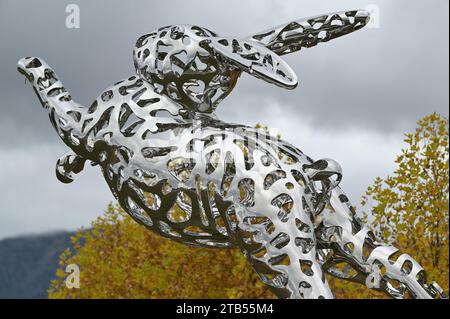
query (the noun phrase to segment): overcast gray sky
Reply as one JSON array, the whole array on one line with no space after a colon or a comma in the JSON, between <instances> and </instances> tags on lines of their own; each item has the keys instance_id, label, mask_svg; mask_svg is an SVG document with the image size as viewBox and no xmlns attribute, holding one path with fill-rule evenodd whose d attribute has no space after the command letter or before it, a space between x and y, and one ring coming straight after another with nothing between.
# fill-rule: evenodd
<instances>
[{"instance_id":1,"label":"overcast gray sky","mask_svg":"<svg viewBox=\"0 0 450 319\"><path fill-rule=\"evenodd\" d=\"M89 104L107 86L133 73L132 49L137 37L161 26L182 23L204 26L222 35L246 36L278 24L313 15L375 5L380 9L379 28L365 29L339 39L284 57L299 77L300 86L292 91L287 91L245 75L241 77L236 89L219 107L218 114L222 119L251 125L260 122L278 130L284 138L297 146L313 158L331 157L342 164L344 172L343 186L355 204L376 176L385 176L394 170L393 160L402 147L403 133L413 130L418 119L435 111L448 116L449 21L447 0L369 0L297 0L269 1L259 0L187 1L183 0L121 1L117 0L75 1L48 0L44 1L0 0L0 200L0 238L26 233L75 228L88 225L113 199L98 169L89 167L70 185L58 183L54 173L56 159L67 150L51 127L31 88L16 71L17 60L26 55L43 57L55 70L79 104ZM65 28L65 8L71 2L80 7L80 29Z\"/></svg>"}]
</instances>

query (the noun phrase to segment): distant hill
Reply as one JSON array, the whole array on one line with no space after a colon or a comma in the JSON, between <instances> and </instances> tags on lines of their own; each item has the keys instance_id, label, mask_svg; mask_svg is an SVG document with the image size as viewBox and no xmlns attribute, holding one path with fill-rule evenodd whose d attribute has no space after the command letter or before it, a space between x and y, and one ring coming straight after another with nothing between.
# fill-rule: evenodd
<instances>
[{"instance_id":1,"label":"distant hill","mask_svg":"<svg viewBox=\"0 0 450 319\"><path fill-rule=\"evenodd\" d=\"M75 233L67 232L57 232L39 235L25 236L0 240L0 298L47 298L47 291L50 281L55 277L55 273L58 266L58 256L67 248L72 247L70 237Z\"/></svg>"}]
</instances>

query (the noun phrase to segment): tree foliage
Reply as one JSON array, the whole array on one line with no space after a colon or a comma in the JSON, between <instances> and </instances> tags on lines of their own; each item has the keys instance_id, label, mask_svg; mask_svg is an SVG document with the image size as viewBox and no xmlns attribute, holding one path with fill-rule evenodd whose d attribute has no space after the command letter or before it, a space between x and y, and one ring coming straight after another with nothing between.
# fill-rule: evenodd
<instances>
[{"instance_id":1,"label":"tree foliage","mask_svg":"<svg viewBox=\"0 0 450 319\"><path fill-rule=\"evenodd\" d=\"M383 179L378 177L368 189L362 199L361 203L364 209L363 218L379 239L384 239L387 244L391 244L398 248L401 252L410 254L414 258L427 270L428 282L435 281L446 291L448 290L449 242L448 218L449 206L449 138L448 119L434 113L420 120L414 133L405 135L404 141L406 146L396 158L397 169L392 174ZM341 298L387 298L384 294L368 289L364 286L330 278L330 284L336 297Z\"/></svg>"},{"instance_id":2,"label":"tree foliage","mask_svg":"<svg viewBox=\"0 0 450 319\"><path fill-rule=\"evenodd\" d=\"M270 298L274 297L260 281L238 249L221 249L190 247L158 236L135 222L118 207L110 204L105 214L92 223L92 229L78 231L72 239L75 249L74 253L67 249L61 256L59 268L49 290L49 298ZM68 274L64 271L67 264L77 264L80 268L80 289L68 289L64 282Z\"/></svg>"},{"instance_id":3,"label":"tree foliage","mask_svg":"<svg viewBox=\"0 0 450 319\"><path fill-rule=\"evenodd\" d=\"M60 259L60 267L49 289L49 298L270 298L274 297L261 282L238 249L220 249L189 247L158 236L133 221L117 206L109 205L105 214L93 222L91 230L79 230L72 240L76 251L66 250ZM448 238L448 119L433 113L420 121L414 134L406 134L406 147L397 158L398 169L385 179L377 178L374 184L368 188L362 202L363 206L372 210L371 225L379 236L385 238L403 251L409 253L421 263L428 272L429 280L435 280L448 292L448 259L449 255ZM383 298L383 294L371 291L364 286L330 278L330 285L337 298ZM64 271L67 264L77 264L80 268L80 289L67 289L64 282L67 275Z\"/></svg>"},{"instance_id":4,"label":"tree foliage","mask_svg":"<svg viewBox=\"0 0 450 319\"><path fill-rule=\"evenodd\" d=\"M377 235L415 258L425 269L428 275L428 281L436 281L444 290L448 292L449 240L448 222L449 218L449 136L448 119L434 113L419 121L414 133L405 135L404 142L408 145L395 160L398 166L392 175L383 179L377 178L373 185L369 187L362 201L362 205L371 207L373 218L371 224Z\"/></svg>"}]
</instances>

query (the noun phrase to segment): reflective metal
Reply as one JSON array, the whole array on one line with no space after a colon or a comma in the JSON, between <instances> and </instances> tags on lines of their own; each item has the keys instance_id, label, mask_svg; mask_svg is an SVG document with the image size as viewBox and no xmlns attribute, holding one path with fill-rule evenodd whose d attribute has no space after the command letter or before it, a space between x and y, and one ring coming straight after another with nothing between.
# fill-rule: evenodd
<instances>
[{"instance_id":1,"label":"reflective metal","mask_svg":"<svg viewBox=\"0 0 450 319\"><path fill-rule=\"evenodd\" d=\"M263 281L279 298L329 298L333 296L325 277L325 273L348 280L363 283L375 281L374 271L384 265L379 285L371 285L397 299L409 294L418 298L444 296L437 284L427 284L423 268L406 253L392 259L398 249L378 243L371 232L361 223L348 199L339 186L342 176L340 165L330 159L312 160L296 147L255 128L223 122L215 116L214 109L232 90L242 72L284 88L293 89L297 84L296 74L279 56L328 41L362 28L369 20L368 13L356 10L319 16L291 22L243 39L220 37L212 31L196 26L180 25L163 27L138 39L133 54L137 74L109 86L88 108L75 103L54 72L42 59L31 57L20 59L18 69L32 84L56 131L71 151L57 161L56 171L58 179L67 184L82 170L86 161L99 166L112 192L126 212L139 223L158 234L189 245L216 247L239 246Z\"/></svg>"}]
</instances>

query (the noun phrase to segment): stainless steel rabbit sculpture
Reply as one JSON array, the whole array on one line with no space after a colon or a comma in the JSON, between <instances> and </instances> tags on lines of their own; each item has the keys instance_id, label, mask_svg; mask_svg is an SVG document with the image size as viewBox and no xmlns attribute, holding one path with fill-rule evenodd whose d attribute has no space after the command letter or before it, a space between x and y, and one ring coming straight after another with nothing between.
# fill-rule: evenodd
<instances>
[{"instance_id":1,"label":"stainless steel rabbit sculpture","mask_svg":"<svg viewBox=\"0 0 450 319\"><path fill-rule=\"evenodd\" d=\"M134 220L162 236L190 245L224 248L239 246L261 279L279 298L333 298L324 273L344 279L365 284L374 281L377 269L384 268L374 288L399 299L407 295L419 298L431 298L444 295L437 283L427 284L423 268L407 254L398 254L396 248L380 244L357 217L347 197L338 185L342 177L340 165L330 159L313 160L292 145L255 128L222 122L214 115L215 108L232 90L243 72L284 88L293 89L298 84L296 75L280 56L314 46L360 29L369 22L369 14L361 9L318 16L291 22L242 39L220 36L205 28L188 25L166 26L139 38L133 52L136 74L107 88L88 108L74 102L52 69L41 58L29 57L19 60L18 69L32 84L42 105L48 112L52 125L71 151L57 161L56 174L62 182L69 183L83 168L86 161L99 166L110 189L123 208Z\"/></svg>"}]
</instances>

